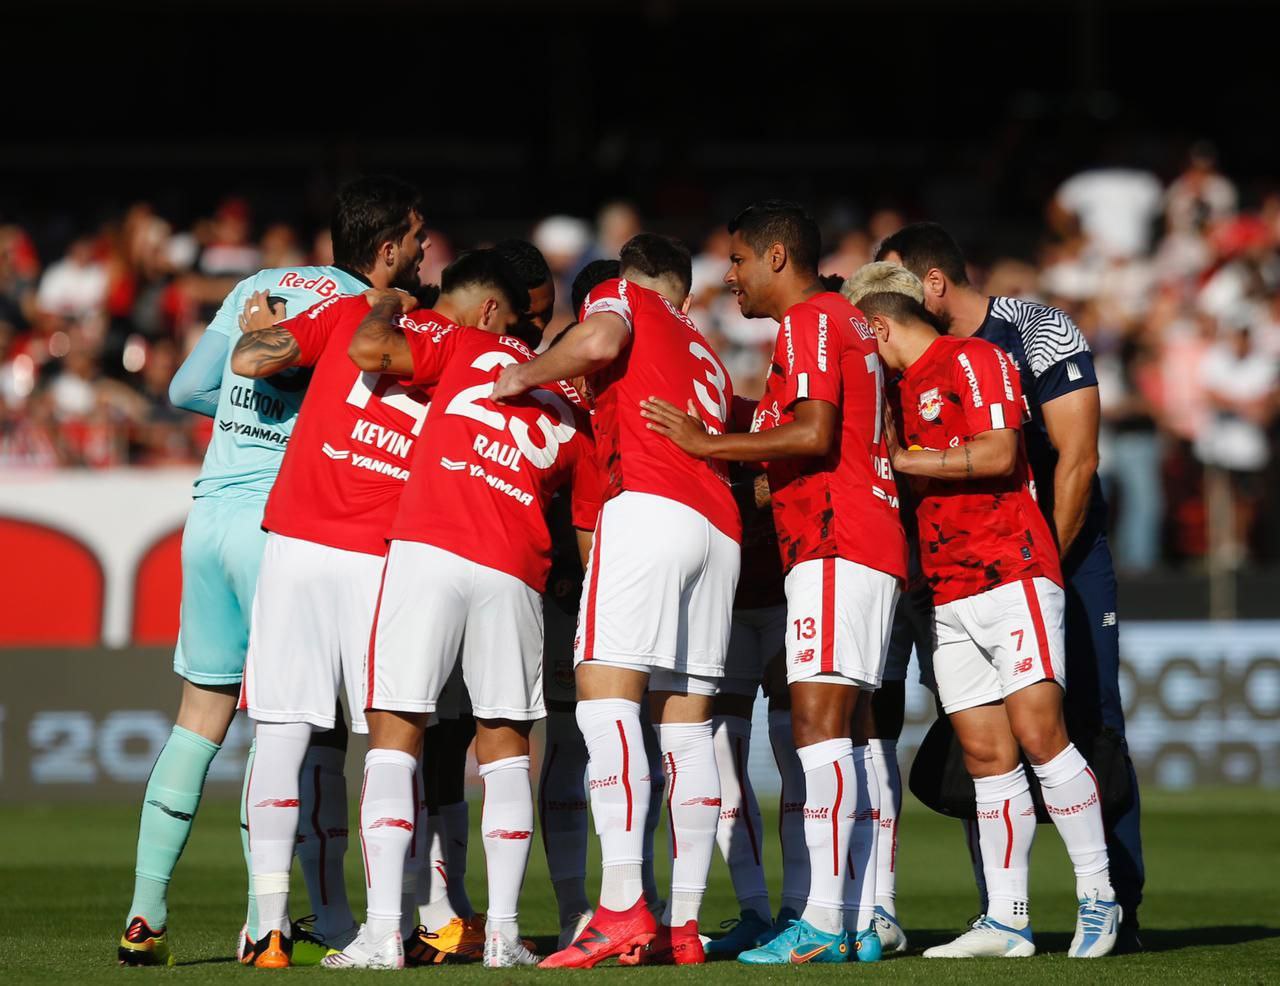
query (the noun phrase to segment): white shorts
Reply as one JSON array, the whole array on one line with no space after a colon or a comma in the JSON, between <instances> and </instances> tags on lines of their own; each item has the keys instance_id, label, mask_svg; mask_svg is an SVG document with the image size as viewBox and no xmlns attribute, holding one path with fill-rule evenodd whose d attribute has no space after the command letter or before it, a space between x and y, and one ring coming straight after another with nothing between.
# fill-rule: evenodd
<instances>
[{"instance_id":1,"label":"white shorts","mask_svg":"<svg viewBox=\"0 0 1280 986\"><path fill-rule=\"evenodd\" d=\"M664 497L627 491L608 501L600 514L586 575L574 649L575 665L591 661L646 670L664 669L708 678L723 675L732 606L740 564L740 546L692 508Z\"/></svg>"},{"instance_id":2,"label":"white shorts","mask_svg":"<svg viewBox=\"0 0 1280 986\"><path fill-rule=\"evenodd\" d=\"M460 657L463 677L475 717L485 719L535 720L544 717L541 673L543 638L541 595L518 578L428 544L395 540L390 544L370 655L368 709L435 713L442 691Z\"/></svg>"},{"instance_id":3,"label":"white shorts","mask_svg":"<svg viewBox=\"0 0 1280 986\"><path fill-rule=\"evenodd\" d=\"M894 576L842 558L822 558L800 562L786 575L787 621L785 641L788 683L811 680L855 685L869 690L880 687L895 606L900 592L899 582Z\"/></svg>"},{"instance_id":4,"label":"white shorts","mask_svg":"<svg viewBox=\"0 0 1280 986\"><path fill-rule=\"evenodd\" d=\"M1006 584L988 591L940 605L935 610L935 646L933 664L939 699L947 714L995 702L1023 688L1050 679L1065 687L1064 662L1064 590L1046 578L1039 577Z\"/></svg>"},{"instance_id":5,"label":"white shorts","mask_svg":"<svg viewBox=\"0 0 1280 986\"><path fill-rule=\"evenodd\" d=\"M366 656L384 560L381 556L345 550L271 533L267 535L253 608L241 705L255 721L278 723L305 722L319 729L333 728L338 693L345 684L352 731L367 732L363 711L366 676Z\"/></svg>"},{"instance_id":6,"label":"white shorts","mask_svg":"<svg viewBox=\"0 0 1280 986\"><path fill-rule=\"evenodd\" d=\"M737 609L733 612L726 660L725 675L720 682L719 693L751 697L755 695L763 680L767 664L784 649L788 609L784 603L775 606L747 609Z\"/></svg>"}]
</instances>

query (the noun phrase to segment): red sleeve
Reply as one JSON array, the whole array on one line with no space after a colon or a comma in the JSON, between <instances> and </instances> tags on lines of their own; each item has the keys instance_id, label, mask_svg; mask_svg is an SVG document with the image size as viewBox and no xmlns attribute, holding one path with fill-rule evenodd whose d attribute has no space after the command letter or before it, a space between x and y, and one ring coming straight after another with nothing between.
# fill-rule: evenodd
<instances>
[{"instance_id":1,"label":"red sleeve","mask_svg":"<svg viewBox=\"0 0 1280 986\"><path fill-rule=\"evenodd\" d=\"M838 406L841 400L842 386L839 351L840 335L828 323L828 315L809 305L797 305L784 316L780 353L786 381L783 404L787 409L799 400L808 399L822 400Z\"/></svg>"},{"instance_id":2,"label":"red sleeve","mask_svg":"<svg viewBox=\"0 0 1280 986\"><path fill-rule=\"evenodd\" d=\"M427 386L437 383L447 364L452 353L463 334L460 327L450 322L443 322L429 317L429 313L424 313L424 317L416 319L411 315L402 317L401 326L413 360L414 371L406 386Z\"/></svg>"},{"instance_id":3,"label":"red sleeve","mask_svg":"<svg viewBox=\"0 0 1280 986\"><path fill-rule=\"evenodd\" d=\"M579 446L574 464L571 484L571 502L572 524L579 530L590 531L595 529L600 510L603 483L596 457L596 450L589 424L583 424L579 429Z\"/></svg>"},{"instance_id":4,"label":"red sleeve","mask_svg":"<svg viewBox=\"0 0 1280 986\"><path fill-rule=\"evenodd\" d=\"M600 312L610 312L619 316L625 321L630 331L633 325L632 300L628 293L632 288L626 280L618 278L606 281L595 287L584 299L579 317L580 321Z\"/></svg>"},{"instance_id":5,"label":"red sleeve","mask_svg":"<svg viewBox=\"0 0 1280 986\"><path fill-rule=\"evenodd\" d=\"M976 435L984 432L1008 428L1016 430L1021 427L1021 402L1020 383L1008 357L998 346L976 339L973 344L962 346L956 354L956 390L960 396L967 426L971 434Z\"/></svg>"},{"instance_id":6,"label":"red sleeve","mask_svg":"<svg viewBox=\"0 0 1280 986\"><path fill-rule=\"evenodd\" d=\"M338 296L322 301L296 316L280 323L280 327L291 333L299 345L300 355L295 365L314 366L318 360L345 307L341 302L351 300L343 296Z\"/></svg>"}]
</instances>

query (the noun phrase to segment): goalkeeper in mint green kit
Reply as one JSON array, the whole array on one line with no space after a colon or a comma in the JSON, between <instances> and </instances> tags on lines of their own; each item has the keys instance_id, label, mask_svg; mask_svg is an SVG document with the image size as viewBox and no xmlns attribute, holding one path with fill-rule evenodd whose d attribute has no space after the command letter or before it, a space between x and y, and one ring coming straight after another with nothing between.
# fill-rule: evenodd
<instances>
[{"instance_id":1,"label":"goalkeeper in mint green kit","mask_svg":"<svg viewBox=\"0 0 1280 986\"><path fill-rule=\"evenodd\" d=\"M417 210L418 193L411 187L390 177L351 181L339 191L333 214L334 265L265 270L240 282L228 295L210 325L171 382L169 395L173 405L214 418L215 430L194 489L194 501L183 534L181 624L173 667L184 683L175 725L153 768L141 808L133 899L117 955L125 965L171 965L174 961L167 935L167 894L169 882L190 833L207 772L224 739L236 711L245 661L251 610L265 538L261 518L306 389L310 371L289 370L268 379L245 379L230 371L230 354L241 333L301 312L328 298L383 286L387 251L396 232L385 219ZM303 770L298 853L316 917L313 929L295 928L295 945L306 941L317 949L295 949L295 962L320 959L329 946L342 948L356 931L342 876L348 829L344 761L347 736L340 715L335 732L315 734ZM256 916L251 885L248 914L236 958L242 958L246 933L254 941ZM241 834L249 857L242 797Z\"/></svg>"}]
</instances>

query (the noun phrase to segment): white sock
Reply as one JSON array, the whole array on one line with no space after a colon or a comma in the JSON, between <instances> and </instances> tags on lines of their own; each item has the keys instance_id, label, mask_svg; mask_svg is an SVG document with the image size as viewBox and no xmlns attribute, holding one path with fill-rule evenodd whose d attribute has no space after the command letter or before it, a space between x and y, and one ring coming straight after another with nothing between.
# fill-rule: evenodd
<instances>
[{"instance_id":1,"label":"white sock","mask_svg":"<svg viewBox=\"0 0 1280 986\"><path fill-rule=\"evenodd\" d=\"M458 916L449 899L447 869L444 846L443 827L438 814L431 815L424 812L422 817L425 822L423 864L419 873L416 898L420 923L430 931L437 931Z\"/></svg>"},{"instance_id":2,"label":"white sock","mask_svg":"<svg viewBox=\"0 0 1280 986\"><path fill-rule=\"evenodd\" d=\"M439 817L442 825L448 883L448 894L451 905L458 915L468 919L476 913L469 898L466 885L469 841L469 808L466 801L439 806Z\"/></svg>"},{"instance_id":3,"label":"white sock","mask_svg":"<svg viewBox=\"0 0 1280 986\"><path fill-rule=\"evenodd\" d=\"M1035 811L1026 774L1021 765L1006 774L974 779L979 839L989 900L986 913L998 922L1017 928L1024 927L1028 917L1028 874L1029 858L1036 827Z\"/></svg>"},{"instance_id":4,"label":"white sock","mask_svg":"<svg viewBox=\"0 0 1280 986\"><path fill-rule=\"evenodd\" d=\"M1082 899L1096 892L1103 899L1115 899L1108 875L1108 858L1101 807L1100 793L1095 776L1075 746L1069 743L1058 755L1046 763L1032 766L1040 782L1046 807L1068 851L1076 876L1078 898Z\"/></svg>"},{"instance_id":5,"label":"white sock","mask_svg":"<svg viewBox=\"0 0 1280 986\"><path fill-rule=\"evenodd\" d=\"M857 810L850 845L848 863L848 878L845 885L845 905L844 918L846 930L856 934L872 926L877 896L877 848L880 832L880 788L875 773L875 766L871 751L866 745L854 749L853 756Z\"/></svg>"},{"instance_id":6,"label":"white sock","mask_svg":"<svg viewBox=\"0 0 1280 986\"><path fill-rule=\"evenodd\" d=\"M962 823L972 870L979 895L979 913L986 914L989 903L979 832L978 822L974 819L963 819Z\"/></svg>"},{"instance_id":7,"label":"white sock","mask_svg":"<svg viewBox=\"0 0 1280 986\"><path fill-rule=\"evenodd\" d=\"M417 898L428 845L428 830L425 800L424 771L423 758L419 757L412 779L414 806L413 822L414 830L405 858L401 881L400 926L402 938L406 940L412 935L418 921Z\"/></svg>"},{"instance_id":8,"label":"white sock","mask_svg":"<svg viewBox=\"0 0 1280 986\"><path fill-rule=\"evenodd\" d=\"M669 907L669 925L678 927L697 919L715 846L717 826L721 809L721 799L711 719L698 723L661 724L658 729L667 775L666 803L670 829L669 838L672 857L672 896Z\"/></svg>"},{"instance_id":9,"label":"white sock","mask_svg":"<svg viewBox=\"0 0 1280 986\"><path fill-rule=\"evenodd\" d=\"M764 922L770 922L772 918L761 853L762 817L748 774L751 720L737 716L714 716L713 721L716 762L720 780L721 808L716 835L721 854L728 866L740 910L756 912Z\"/></svg>"},{"instance_id":10,"label":"white sock","mask_svg":"<svg viewBox=\"0 0 1280 986\"><path fill-rule=\"evenodd\" d=\"M334 747L312 744L306 754L300 774L300 813L296 852L308 892L317 934L326 938L348 931L355 923L345 885L344 862L349 840L348 800L344 771L346 751Z\"/></svg>"},{"instance_id":11,"label":"white sock","mask_svg":"<svg viewBox=\"0 0 1280 986\"><path fill-rule=\"evenodd\" d=\"M262 723L257 723L255 758L246 793L253 888L257 904L257 933L260 939L272 930L289 931L288 908L289 878L298 830L300 797L299 775L312 735L312 727L305 723Z\"/></svg>"},{"instance_id":12,"label":"white sock","mask_svg":"<svg viewBox=\"0 0 1280 986\"><path fill-rule=\"evenodd\" d=\"M625 910L633 906L643 891L641 865L643 860L644 822L649 806L648 766L639 716L639 704L621 699L579 701L576 708L577 721L589 751L590 798L595 827L601 843L603 872L600 905L610 910Z\"/></svg>"},{"instance_id":13,"label":"white sock","mask_svg":"<svg viewBox=\"0 0 1280 986\"><path fill-rule=\"evenodd\" d=\"M641 727L645 745L645 752L648 765L645 778L649 786L649 802L645 817L642 868L641 873L644 896L650 907L661 899L657 886L655 872L655 837L664 815L665 769L657 731L651 722L645 705L641 715Z\"/></svg>"},{"instance_id":14,"label":"white sock","mask_svg":"<svg viewBox=\"0 0 1280 986\"><path fill-rule=\"evenodd\" d=\"M488 887L487 933L500 932L510 938L518 937L518 901L528 863L534 824L532 795L530 785L530 756L506 758L481 765L478 771L484 787L481 827L486 860Z\"/></svg>"},{"instance_id":15,"label":"white sock","mask_svg":"<svg viewBox=\"0 0 1280 986\"><path fill-rule=\"evenodd\" d=\"M585 887L588 811L586 784L587 749L574 717L566 713L549 711L546 729L546 746L542 764L538 801L541 831L549 874L555 891L561 927L565 926L590 907Z\"/></svg>"},{"instance_id":16,"label":"white sock","mask_svg":"<svg viewBox=\"0 0 1280 986\"><path fill-rule=\"evenodd\" d=\"M370 749L366 755L364 780L360 809L360 825L367 886L367 932L374 941L400 929L400 912L404 862L414 835L416 808L413 779L418 759L410 754L390 749Z\"/></svg>"},{"instance_id":17,"label":"white sock","mask_svg":"<svg viewBox=\"0 0 1280 986\"><path fill-rule=\"evenodd\" d=\"M891 916L896 916L896 867L898 847L898 824L902 802L902 780L896 752L897 740L871 739L868 743L879 791L880 828L876 854L876 880L875 903Z\"/></svg>"},{"instance_id":18,"label":"white sock","mask_svg":"<svg viewBox=\"0 0 1280 986\"><path fill-rule=\"evenodd\" d=\"M794 745L790 710L778 710L769 712L769 737L780 776L781 785L779 799L779 835L782 853L783 876L780 908L789 908L799 915L806 906L810 882L809 854L805 842L804 823L805 773Z\"/></svg>"},{"instance_id":19,"label":"white sock","mask_svg":"<svg viewBox=\"0 0 1280 986\"><path fill-rule=\"evenodd\" d=\"M821 931L833 934L843 930L844 886L847 875L847 861L857 805L852 742L847 738L837 738L798 748L797 753L805 769L806 795L804 810L805 843L809 852L811 882L803 919Z\"/></svg>"}]
</instances>

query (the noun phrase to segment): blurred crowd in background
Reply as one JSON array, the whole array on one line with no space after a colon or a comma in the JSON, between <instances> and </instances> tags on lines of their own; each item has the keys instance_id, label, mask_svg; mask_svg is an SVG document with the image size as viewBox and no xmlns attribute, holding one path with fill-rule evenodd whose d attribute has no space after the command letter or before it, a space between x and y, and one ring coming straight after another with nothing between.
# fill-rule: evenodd
<instances>
[{"instance_id":1,"label":"blurred crowd in background","mask_svg":"<svg viewBox=\"0 0 1280 986\"><path fill-rule=\"evenodd\" d=\"M1194 146L1182 173L1164 176L1119 166L1088 170L1065 180L1047 205L1035 256L991 258L970 274L988 293L1038 298L1069 312L1095 351L1103 411L1101 471L1114 514L1114 549L1121 572L1140 573L1165 565L1199 564L1211 550L1231 568L1280 558L1280 531L1273 520L1280 506L1280 191L1248 202L1218 166L1211 146ZM0 221L0 470L198 463L212 422L173 408L166 397L169 380L236 282L259 269L332 261L327 232L276 223L261 204L228 197L213 214L181 229L143 201L42 256L43 232ZM720 281L727 266L728 236L717 216L702 243L695 243L693 318L718 347L741 394L756 397L761 389L777 327L769 320L744 320ZM567 310L569 281L586 262L616 255L621 244L652 220L627 202L612 202L591 221L561 214L506 234L527 236L540 247L560 282L558 305ZM877 242L909 220L930 218L883 209L853 220L847 210L817 210L829 250L821 272L847 275L870 260ZM446 231L434 233L422 274L431 283L459 249L482 244L452 242ZM550 331L560 331L572 316L564 309Z\"/></svg>"}]
</instances>

